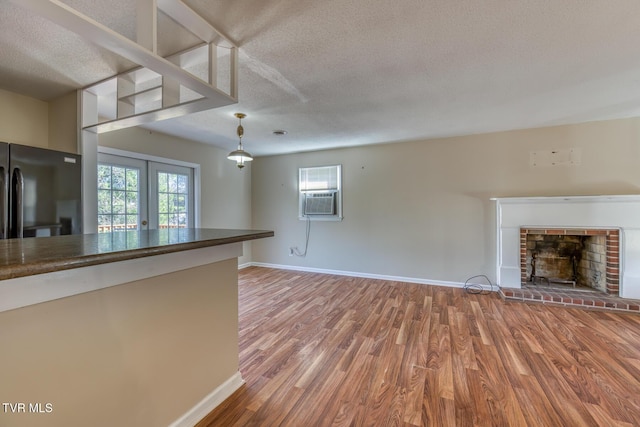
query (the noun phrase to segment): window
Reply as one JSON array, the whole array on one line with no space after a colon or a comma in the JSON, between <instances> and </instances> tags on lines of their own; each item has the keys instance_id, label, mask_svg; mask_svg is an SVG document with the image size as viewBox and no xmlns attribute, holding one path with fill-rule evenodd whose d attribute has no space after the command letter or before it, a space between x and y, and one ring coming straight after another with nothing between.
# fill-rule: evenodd
<instances>
[{"instance_id":1,"label":"window","mask_svg":"<svg viewBox=\"0 0 640 427\"><path fill-rule=\"evenodd\" d=\"M299 168L299 219L326 220L342 220L341 169L341 165Z\"/></svg>"}]
</instances>

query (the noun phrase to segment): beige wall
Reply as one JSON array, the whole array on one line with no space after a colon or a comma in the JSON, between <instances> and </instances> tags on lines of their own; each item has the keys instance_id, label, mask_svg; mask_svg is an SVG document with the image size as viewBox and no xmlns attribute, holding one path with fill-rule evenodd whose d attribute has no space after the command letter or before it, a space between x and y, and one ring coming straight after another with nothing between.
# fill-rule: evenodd
<instances>
[{"instance_id":1,"label":"beige wall","mask_svg":"<svg viewBox=\"0 0 640 427\"><path fill-rule=\"evenodd\" d=\"M0 141L45 148L74 153L78 153L77 140L77 100L76 91L49 102L43 101L6 91L0 89Z\"/></svg>"},{"instance_id":2,"label":"beige wall","mask_svg":"<svg viewBox=\"0 0 640 427\"><path fill-rule=\"evenodd\" d=\"M99 144L102 146L195 163L201 165L201 228L234 228L247 229L251 228L251 164L240 171L231 160L226 159L227 152L214 146L203 144L137 128L130 128L99 135ZM244 243L244 256L239 258L239 263L243 264L251 259L251 243Z\"/></svg>"},{"instance_id":3,"label":"beige wall","mask_svg":"<svg viewBox=\"0 0 640 427\"><path fill-rule=\"evenodd\" d=\"M77 93L74 91L68 94L50 102L48 106L49 132L49 148L55 150L73 153L79 152L78 147L78 132Z\"/></svg>"},{"instance_id":4,"label":"beige wall","mask_svg":"<svg viewBox=\"0 0 640 427\"><path fill-rule=\"evenodd\" d=\"M495 281L495 209L490 197L613 194L640 194L640 119L621 120L461 137L259 158L254 161L252 175L253 228L275 229L275 237L253 243L253 261L267 263L434 280L461 282L474 275L485 274ZM304 258L288 257L289 246L304 247L305 222L297 220L297 167L343 164L343 222L312 222L308 255ZM538 168L529 166L530 151L580 148L582 152L581 165Z\"/></svg>"},{"instance_id":5,"label":"beige wall","mask_svg":"<svg viewBox=\"0 0 640 427\"><path fill-rule=\"evenodd\" d=\"M0 317L1 367L0 396L2 402L41 403L44 410L50 402L52 413L5 413L0 406L0 426L35 426L105 426L166 426L190 410L209 394L238 371L238 329L237 271L234 258L220 262L1 313Z\"/></svg>"},{"instance_id":6,"label":"beige wall","mask_svg":"<svg viewBox=\"0 0 640 427\"><path fill-rule=\"evenodd\" d=\"M48 108L48 103L32 98L6 91L0 89L0 141L47 148L49 139Z\"/></svg>"}]
</instances>

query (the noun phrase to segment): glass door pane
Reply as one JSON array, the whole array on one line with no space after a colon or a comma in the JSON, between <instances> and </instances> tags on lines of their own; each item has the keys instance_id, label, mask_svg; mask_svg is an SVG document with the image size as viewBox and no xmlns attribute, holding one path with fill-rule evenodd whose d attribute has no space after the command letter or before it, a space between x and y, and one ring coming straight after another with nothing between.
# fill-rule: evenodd
<instances>
[{"instance_id":1,"label":"glass door pane","mask_svg":"<svg viewBox=\"0 0 640 427\"><path fill-rule=\"evenodd\" d=\"M149 193L152 195L149 200L149 210L151 214L149 219L150 227L163 229L172 228L189 228L194 227L193 204L193 168L178 166L154 162L149 162Z\"/></svg>"},{"instance_id":2,"label":"glass door pane","mask_svg":"<svg viewBox=\"0 0 640 427\"><path fill-rule=\"evenodd\" d=\"M147 167L145 161L100 153L98 159L98 232L103 233L115 231L138 230L147 229Z\"/></svg>"}]
</instances>

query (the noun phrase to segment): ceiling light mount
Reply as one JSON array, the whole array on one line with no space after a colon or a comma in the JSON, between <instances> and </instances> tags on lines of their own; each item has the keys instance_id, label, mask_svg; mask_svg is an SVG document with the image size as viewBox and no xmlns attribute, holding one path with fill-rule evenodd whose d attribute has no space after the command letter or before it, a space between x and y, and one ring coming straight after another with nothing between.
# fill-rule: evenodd
<instances>
[{"instance_id":1,"label":"ceiling light mount","mask_svg":"<svg viewBox=\"0 0 640 427\"><path fill-rule=\"evenodd\" d=\"M242 121L247 115L243 113L235 113L234 116L238 118L239 122L237 129L237 135L239 139L238 149L230 153L227 157L228 159L236 161L237 167L241 169L245 166L245 162L254 160L250 153L246 152L243 148L242 142L242 138L244 134L244 129L242 125Z\"/></svg>"}]
</instances>

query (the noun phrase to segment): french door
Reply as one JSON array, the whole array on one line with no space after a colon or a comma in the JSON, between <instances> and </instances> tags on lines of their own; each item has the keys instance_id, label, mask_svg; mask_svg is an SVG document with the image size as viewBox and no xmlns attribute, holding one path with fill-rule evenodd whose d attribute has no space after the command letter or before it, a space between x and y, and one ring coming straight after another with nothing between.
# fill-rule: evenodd
<instances>
[{"instance_id":1,"label":"french door","mask_svg":"<svg viewBox=\"0 0 640 427\"><path fill-rule=\"evenodd\" d=\"M194 202L193 198L194 178L193 168L103 153L98 154L98 231L102 233L112 231L178 228L194 227Z\"/></svg>"},{"instance_id":2,"label":"french door","mask_svg":"<svg viewBox=\"0 0 640 427\"><path fill-rule=\"evenodd\" d=\"M98 233L118 231L147 229L148 205L147 162L142 160L99 153L98 162Z\"/></svg>"},{"instance_id":3,"label":"french door","mask_svg":"<svg viewBox=\"0 0 640 427\"><path fill-rule=\"evenodd\" d=\"M154 196L149 198L149 227L154 229L159 228L186 228L193 227L193 169L187 167L153 162L148 162L149 194Z\"/></svg>"}]
</instances>

